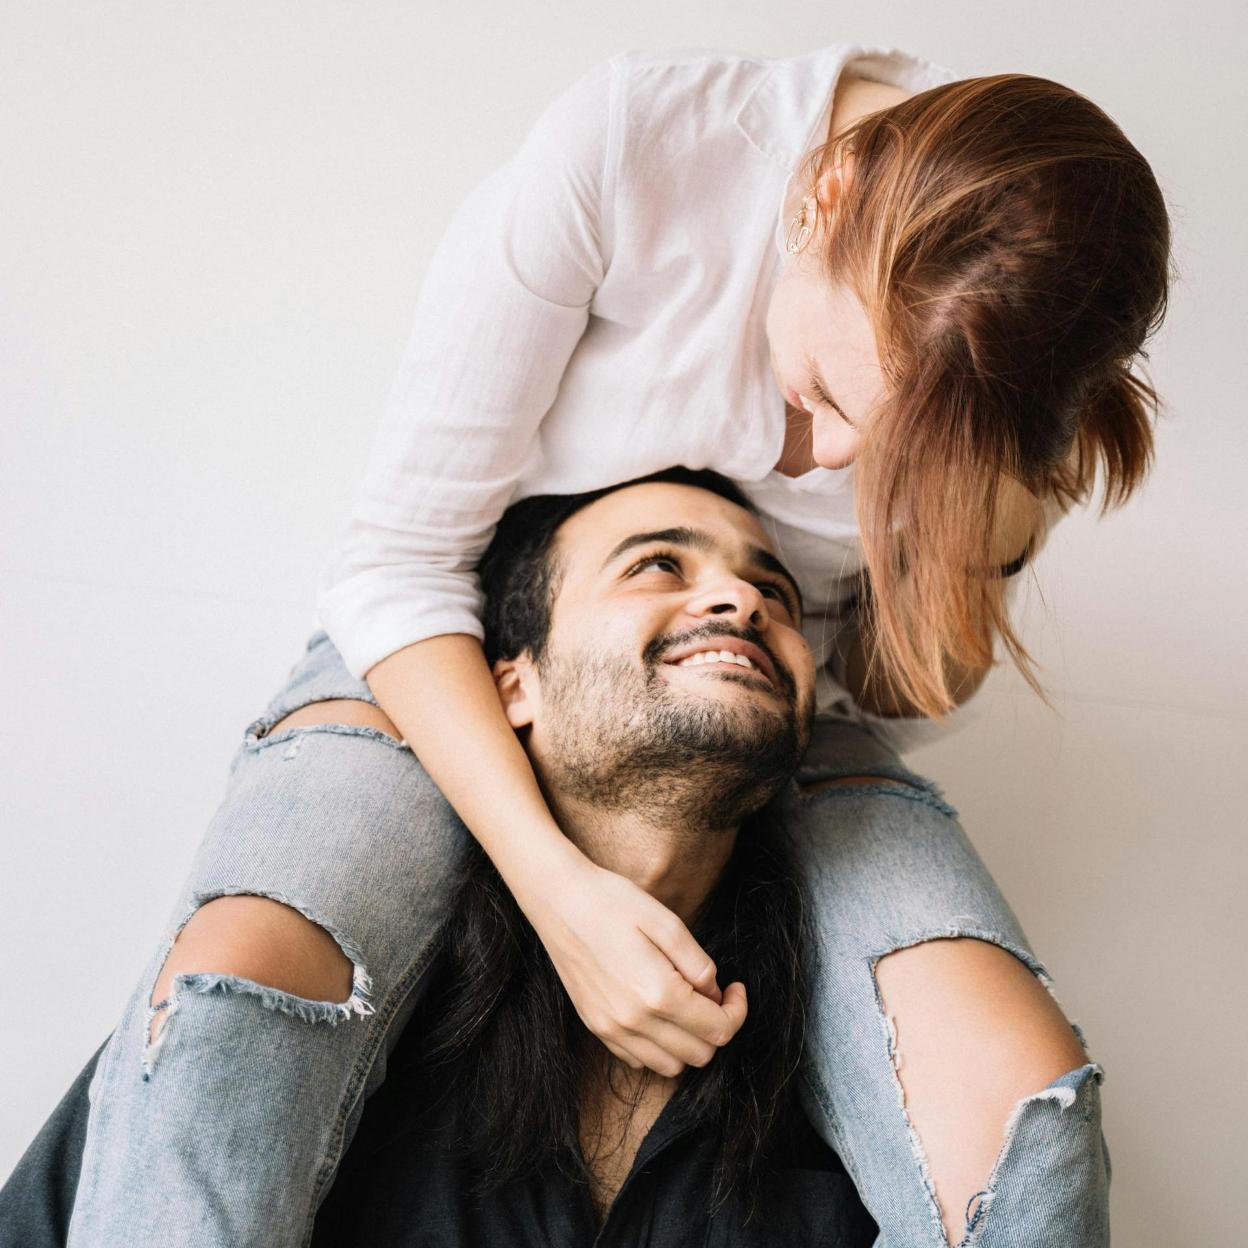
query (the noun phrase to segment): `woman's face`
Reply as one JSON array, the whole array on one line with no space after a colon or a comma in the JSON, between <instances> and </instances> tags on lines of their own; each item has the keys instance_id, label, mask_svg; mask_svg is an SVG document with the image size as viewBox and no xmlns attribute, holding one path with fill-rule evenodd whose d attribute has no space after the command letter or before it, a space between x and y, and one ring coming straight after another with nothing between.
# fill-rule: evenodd
<instances>
[{"instance_id":1,"label":"woman's face","mask_svg":"<svg viewBox=\"0 0 1248 1248\"><path fill-rule=\"evenodd\" d=\"M821 272L814 241L788 262L773 292L765 320L773 374L786 402L811 414L811 453L816 463L826 468L842 468L853 462L874 408L884 396L885 384L877 352L874 331L861 302L846 284L830 284Z\"/></svg>"}]
</instances>

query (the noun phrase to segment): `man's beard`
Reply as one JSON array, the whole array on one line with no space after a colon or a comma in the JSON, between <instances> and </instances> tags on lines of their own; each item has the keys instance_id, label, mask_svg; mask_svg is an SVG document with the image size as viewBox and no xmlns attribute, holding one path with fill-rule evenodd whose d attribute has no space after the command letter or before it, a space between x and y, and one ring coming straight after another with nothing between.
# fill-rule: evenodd
<instances>
[{"instance_id":1,"label":"man's beard","mask_svg":"<svg viewBox=\"0 0 1248 1248\"><path fill-rule=\"evenodd\" d=\"M649 822L699 831L733 829L772 798L797 769L809 732L809 707L796 706L792 678L776 663L780 699L763 701L755 694L722 698L676 687L659 674L659 656L675 642L709 636L746 636L747 632L709 626L651 645L641 668L625 659L584 652L545 656L540 663L547 748L542 751L541 772L551 795L586 803L603 812L629 812ZM743 672L701 676L697 679L756 681L764 678Z\"/></svg>"}]
</instances>

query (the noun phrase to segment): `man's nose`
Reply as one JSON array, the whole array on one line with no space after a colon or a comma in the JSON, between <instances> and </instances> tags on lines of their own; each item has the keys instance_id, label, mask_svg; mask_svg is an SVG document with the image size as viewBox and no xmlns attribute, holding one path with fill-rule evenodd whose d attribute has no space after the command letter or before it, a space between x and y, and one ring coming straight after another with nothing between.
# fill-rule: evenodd
<instances>
[{"instance_id":1,"label":"man's nose","mask_svg":"<svg viewBox=\"0 0 1248 1248\"><path fill-rule=\"evenodd\" d=\"M698 618L721 617L756 628L764 628L769 619L765 600L755 585L737 578L731 578L718 583L693 599L688 606L688 612Z\"/></svg>"}]
</instances>

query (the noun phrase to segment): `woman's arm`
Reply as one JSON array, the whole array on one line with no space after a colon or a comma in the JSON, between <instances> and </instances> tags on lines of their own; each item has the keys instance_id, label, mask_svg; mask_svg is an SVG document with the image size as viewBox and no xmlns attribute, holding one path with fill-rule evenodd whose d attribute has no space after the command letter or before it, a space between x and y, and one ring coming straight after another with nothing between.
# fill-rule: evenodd
<instances>
[{"instance_id":1,"label":"woman's arm","mask_svg":"<svg viewBox=\"0 0 1248 1248\"><path fill-rule=\"evenodd\" d=\"M608 222L612 76L609 65L591 71L549 106L513 157L467 194L433 253L420 290L407 343L391 387L349 522L322 571L317 607L319 620L356 678L405 645L440 635L465 634L482 638L481 601L475 569L495 526L534 457L540 424L556 399L568 361L588 327L591 303L605 274L604 238Z\"/></svg>"},{"instance_id":2,"label":"woman's arm","mask_svg":"<svg viewBox=\"0 0 1248 1248\"><path fill-rule=\"evenodd\" d=\"M590 71L548 106L512 159L468 194L428 265L409 336L349 525L323 573L317 615L354 675L367 679L378 701L491 859L539 934L582 1020L623 1060L671 1075L691 1060L705 1062L739 1025L736 993L722 1009L711 962L676 916L631 882L590 862L559 830L547 808L527 758L504 718L483 653L477 562L535 452L538 430L559 389L568 361L588 326L591 304L609 263L617 102L615 70L609 62Z\"/></svg>"},{"instance_id":3,"label":"woman's arm","mask_svg":"<svg viewBox=\"0 0 1248 1248\"><path fill-rule=\"evenodd\" d=\"M456 635L431 638L389 655L366 674L371 690L446 798L485 849L542 940L583 1022L624 1062L674 1077L686 1064L703 1065L736 1032L746 1016L739 994L731 994L721 1006L714 964L675 914L627 879L595 865L561 833L546 805L529 760L505 717L480 645L473 637Z\"/></svg>"}]
</instances>

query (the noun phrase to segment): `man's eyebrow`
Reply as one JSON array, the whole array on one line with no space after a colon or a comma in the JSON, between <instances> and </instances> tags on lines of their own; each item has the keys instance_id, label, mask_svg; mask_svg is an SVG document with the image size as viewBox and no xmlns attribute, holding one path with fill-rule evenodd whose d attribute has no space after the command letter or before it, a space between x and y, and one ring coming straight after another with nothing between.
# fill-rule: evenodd
<instances>
[{"instance_id":1,"label":"man's eyebrow","mask_svg":"<svg viewBox=\"0 0 1248 1248\"><path fill-rule=\"evenodd\" d=\"M708 533L682 526L630 535L615 546L604 561L604 568L628 550L643 545L666 543L706 551L713 549L715 542Z\"/></svg>"},{"instance_id":2,"label":"man's eyebrow","mask_svg":"<svg viewBox=\"0 0 1248 1248\"><path fill-rule=\"evenodd\" d=\"M663 543L706 551L714 549L716 544L713 538L705 532L682 526L630 535L617 544L608 555L603 564L604 569L628 550L641 546ZM795 603L800 611L804 611L803 597L796 578L778 558L764 548L757 546L750 546L747 551L752 562L786 581L792 591Z\"/></svg>"},{"instance_id":3,"label":"man's eyebrow","mask_svg":"<svg viewBox=\"0 0 1248 1248\"><path fill-rule=\"evenodd\" d=\"M851 428L857 429L856 423L850 419L838 402L834 399L828 386L821 374L813 356L807 354L806 361L810 372L817 386L821 392L821 396L830 406L834 408Z\"/></svg>"}]
</instances>

